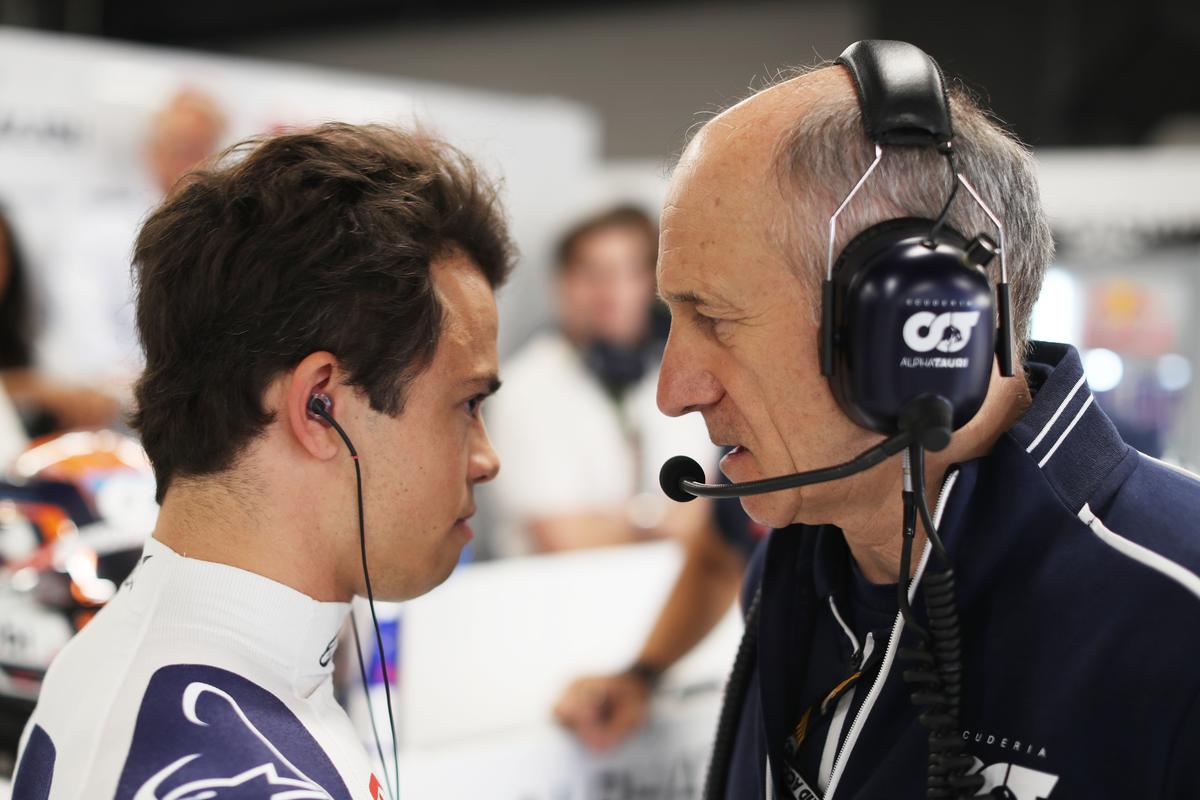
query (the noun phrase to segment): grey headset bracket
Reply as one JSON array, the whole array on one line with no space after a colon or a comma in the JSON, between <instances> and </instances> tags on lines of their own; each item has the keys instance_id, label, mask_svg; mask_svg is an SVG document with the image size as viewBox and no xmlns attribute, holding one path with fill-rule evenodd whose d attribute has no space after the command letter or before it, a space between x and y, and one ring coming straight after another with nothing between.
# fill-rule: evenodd
<instances>
[{"instance_id":1,"label":"grey headset bracket","mask_svg":"<svg viewBox=\"0 0 1200 800\"><path fill-rule=\"evenodd\" d=\"M876 142L874 159L829 219L826 276L823 286L821 369L823 376L833 375L833 360L832 287L835 243L838 218L880 164L883 154L883 146ZM997 285L998 307L1001 317L997 338L997 353L1002 375L1010 378L1013 374L1013 357L1010 333L1010 289L1007 270L1005 231L1002 222L983 200L968 180L956 170L954 175L997 229L1000 261L1000 279Z\"/></svg>"}]
</instances>

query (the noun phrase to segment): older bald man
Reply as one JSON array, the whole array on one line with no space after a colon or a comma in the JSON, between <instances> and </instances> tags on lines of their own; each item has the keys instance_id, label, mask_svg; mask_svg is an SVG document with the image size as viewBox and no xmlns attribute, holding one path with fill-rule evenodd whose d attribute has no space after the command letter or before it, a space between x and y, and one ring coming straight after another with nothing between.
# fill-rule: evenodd
<instances>
[{"instance_id":1,"label":"older bald man","mask_svg":"<svg viewBox=\"0 0 1200 800\"><path fill-rule=\"evenodd\" d=\"M905 684L897 651L914 643L898 607L897 581L919 575L920 558L901 576L902 476L898 457L846 480L744 498L748 514L777 528L751 568L744 597L759 593L750 684L730 734L731 761L719 758L710 797L911 798L926 795L928 749L959 750L960 761L928 796L1036 798L1200 798L1200 774L1191 763L1200 752L1200 535L1200 481L1141 455L1123 443L1086 386L1078 354L1068 346L1028 341L1029 317L1053 248L1028 152L962 93L950 93L957 167L1005 224L1017 366L1011 378L994 369L982 407L945 450L928 455L923 478L937 499L934 515L957 574L964 674L959 727L932 741ZM819 367L820 280L825 270L829 219L874 158L855 87L845 66L831 65L771 86L710 121L690 143L673 177L662 220L659 284L673 317L659 384L659 406L668 414L702 413L714 443L736 446L721 465L732 481L746 481L837 464L879 442L879 434L858 426L842 411ZM935 148L884 146L880 165L839 219L834 253L871 225L892 217L937 217L949 194L945 162ZM967 237L994 231L983 210L960 194L946 222Z\"/></svg>"}]
</instances>

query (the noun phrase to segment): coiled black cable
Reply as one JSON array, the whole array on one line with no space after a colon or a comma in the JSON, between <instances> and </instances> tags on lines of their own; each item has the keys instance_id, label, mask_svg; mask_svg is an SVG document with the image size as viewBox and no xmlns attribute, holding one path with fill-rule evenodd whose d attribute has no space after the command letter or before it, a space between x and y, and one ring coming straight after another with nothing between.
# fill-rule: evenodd
<instances>
[{"instance_id":1,"label":"coiled black cable","mask_svg":"<svg viewBox=\"0 0 1200 800\"><path fill-rule=\"evenodd\" d=\"M917 719L929 732L929 756L925 796L931 800L942 800L975 797L984 784L981 775L967 775L974 761L966 752L959 725L962 689L962 642L956 605L954 572L929 511L924 484L924 454L921 445L913 445L909 452L914 480L912 497L906 492L905 532L901 557L902 577L900 588L901 609L916 639L914 646L899 648L898 656L913 665L902 673L914 705L923 710ZM908 567L911 563L914 530L909 505L915 506L937 558L944 568L938 570L927 569L922 579L928 622L927 630L914 623L906 592Z\"/></svg>"},{"instance_id":2,"label":"coiled black cable","mask_svg":"<svg viewBox=\"0 0 1200 800\"><path fill-rule=\"evenodd\" d=\"M758 616L762 591L760 586L753 598L746 616L744 630L727 686L703 793L704 800L724 800L742 712L757 660Z\"/></svg>"}]
</instances>

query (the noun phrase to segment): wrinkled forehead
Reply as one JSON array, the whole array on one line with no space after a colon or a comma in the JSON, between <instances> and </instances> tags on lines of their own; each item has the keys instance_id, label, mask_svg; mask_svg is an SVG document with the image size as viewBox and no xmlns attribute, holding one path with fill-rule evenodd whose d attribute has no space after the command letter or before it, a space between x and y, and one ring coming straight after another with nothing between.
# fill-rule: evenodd
<instances>
[{"instance_id":1,"label":"wrinkled forehead","mask_svg":"<svg viewBox=\"0 0 1200 800\"><path fill-rule=\"evenodd\" d=\"M789 225L821 224L818 219L802 219L806 209L795 208L794 196L785 193L777 162L782 141L795 121L822 98L854 91L843 69L821 69L778 84L745 100L709 121L690 142L672 176L664 209L659 282L672 280L671 271L690 264L713 262L700 256L714 251L725 258L739 255L726 251L736 247L743 262L779 261ZM690 259L674 259L675 248L690 249Z\"/></svg>"},{"instance_id":2,"label":"wrinkled forehead","mask_svg":"<svg viewBox=\"0 0 1200 800\"><path fill-rule=\"evenodd\" d=\"M738 113L739 107L725 112L707 123L691 140L672 174L664 209L664 224L679 224L680 214L686 219L703 216L734 217L740 222L755 214L770 198L763 195L771 169L772 141L748 113Z\"/></svg>"},{"instance_id":3,"label":"wrinkled forehead","mask_svg":"<svg viewBox=\"0 0 1200 800\"><path fill-rule=\"evenodd\" d=\"M743 265L758 264L774 250L772 237L782 210L782 196L773 175L770 140L744 120L726 113L707 124L690 143L673 174L663 210L658 278L664 296L672 291L693 291L693 282L716 283L736 278Z\"/></svg>"},{"instance_id":4,"label":"wrinkled forehead","mask_svg":"<svg viewBox=\"0 0 1200 800\"><path fill-rule=\"evenodd\" d=\"M719 168L726 166L726 160L733 159L749 169L770 170L779 145L792 125L817 104L854 95L853 83L844 67L833 65L819 68L777 83L750 96L722 112L700 127L686 148L675 173L687 172L709 165Z\"/></svg>"}]
</instances>

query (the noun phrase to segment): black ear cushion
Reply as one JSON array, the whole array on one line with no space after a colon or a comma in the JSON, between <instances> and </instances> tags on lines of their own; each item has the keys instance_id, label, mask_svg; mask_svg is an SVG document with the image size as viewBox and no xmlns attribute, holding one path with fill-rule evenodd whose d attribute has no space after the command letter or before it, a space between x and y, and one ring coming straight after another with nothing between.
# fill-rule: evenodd
<instances>
[{"instance_id":1,"label":"black ear cushion","mask_svg":"<svg viewBox=\"0 0 1200 800\"><path fill-rule=\"evenodd\" d=\"M915 217L906 217L887 220L870 227L858 234L843 248L833 266L831 290L823 290L822 307L821 361L823 374L831 376L835 368L838 334L834 331L840 323L838 309L844 304L844 293L855 275L869 259L867 255L877 252L889 245L913 235L927 233L932 230L933 220Z\"/></svg>"},{"instance_id":2,"label":"black ear cushion","mask_svg":"<svg viewBox=\"0 0 1200 800\"><path fill-rule=\"evenodd\" d=\"M853 377L844 360L853 346L845 317L847 305L851 302L858 277L863 274L892 248L926 238L934 229L935 221L927 218L905 217L886 220L859 233L842 249L834 265L832 285L823 292L822 315L822 345L823 373L828 377L832 391L839 404L851 419L864 427L874 429L862 411L852 389ZM939 242L964 249L967 244L960 234L946 225L938 233Z\"/></svg>"},{"instance_id":3,"label":"black ear cushion","mask_svg":"<svg viewBox=\"0 0 1200 800\"><path fill-rule=\"evenodd\" d=\"M935 221L930 219L917 217L904 217L887 220L870 227L858 234L843 248L834 264L833 275L835 283L846 286L861 266L869 261L869 257L895 243L917 235L926 235L932 231ZM943 226L938 239L955 244L964 249L967 243L960 234L948 226Z\"/></svg>"}]
</instances>

